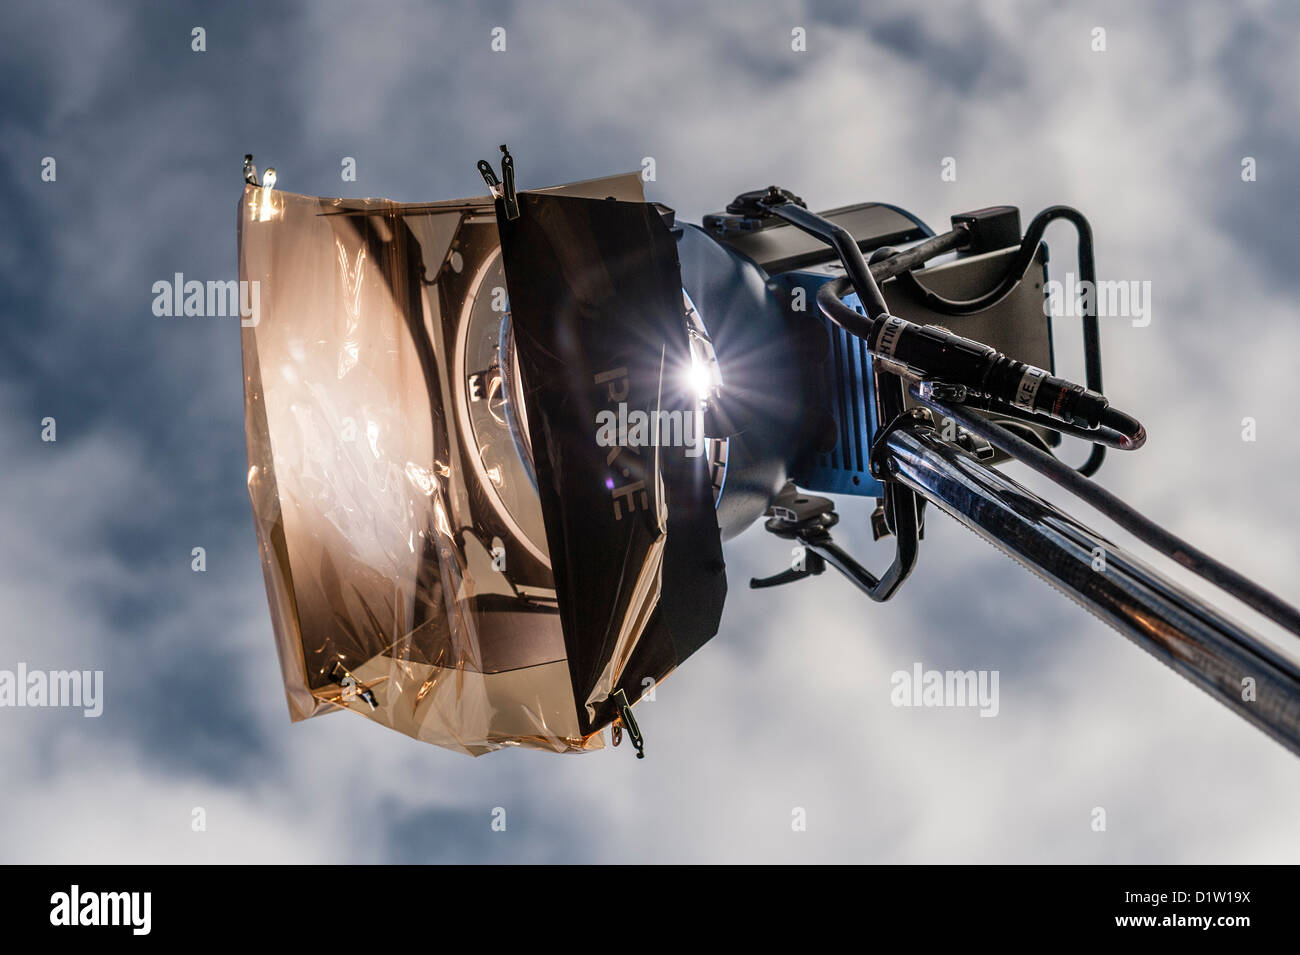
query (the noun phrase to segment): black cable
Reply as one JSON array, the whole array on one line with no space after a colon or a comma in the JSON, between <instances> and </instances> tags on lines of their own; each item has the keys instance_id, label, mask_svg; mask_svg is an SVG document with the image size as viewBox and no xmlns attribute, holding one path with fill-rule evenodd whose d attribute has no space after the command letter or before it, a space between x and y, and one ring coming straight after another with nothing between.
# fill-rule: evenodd
<instances>
[{"instance_id":1,"label":"black cable","mask_svg":"<svg viewBox=\"0 0 1300 955\"><path fill-rule=\"evenodd\" d=\"M874 322L842 301L843 296L854 291L853 284L845 276L822 284L817 291L816 300L818 307L826 317L849 333L868 341L874 329Z\"/></svg>"},{"instance_id":2,"label":"black cable","mask_svg":"<svg viewBox=\"0 0 1300 955\"><path fill-rule=\"evenodd\" d=\"M1018 421L995 418L994 421L1014 434L1024 439L1046 453L1053 453L1052 448L1043 437L1033 428Z\"/></svg>"},{"instance_id":3,"label":"black cable","mask_svg":"<svg viewBox=\"0 0 1300 955\"><path fill-rule=\"evenodd\" d=\"M1102 421L1097 428L1079 427L1048 416L1025 411L1007 402L983 396L969 395L964 400L954 403L988 412L993 415L1009 418L1057 431L1096 444L1100 444L1122 450L1137 450L1145 444L1146 434L1144 427L1132 417L1109 407L1102 413Z\"/></svg>"},{"instance_id":4,"label":"black cable","mask_svg":"<svg viewBox=\"0 0 1300 955\"><path fill-rule=\"evenodd\" d=\"M1133 451L1145 442L1145 431L1135 419L1110 408L1104 396L999 353L988 345L960 337L938 326L918 325L888 314L871 320L840 300L853 285L846 277L822 284L815 297L820 310L831 321L865 341L872 355L917 379L933 379L961 387L970 395L959 400L995 402L1031 413L1040 411L1045 417L1027 419L1094 442L1094 446L1109 446Z\"/></svg>"},{"instance_id":5,"label":"black cable","mask_svg":"<svg viewBox=\"0 0 1300 955\"><path fill-rule=\"evenodd\" d=\"M880 283L916 267L941 254L960 249L970 242L970 233L967 226L961 225L949 232L927 239L903 251L889 250L891 254L884 258L870 262L870 270L873 278ZM873 257L881 252L877 250Z\"/></svg>"},{"instance_id":6,"label":"black cable","mask_svg":"<svg viewBox=\"0 0 1300 955\"><path fill-rule=\"evenodd\" d=\"M1019 250L1002 278L987 293L967 301L949 300L924 287L909 270L898 273L898 286L933 311L947 315L966 315L991 307L999 302L1014 289L1031 264L1048 226L1058 220L1067 220L1075 227L1078 237L1078 258L1081 280L1095 289L1096 273L1092 231L1087 219L1077 210L1064 205L1049 207L1038 214L1029 224ZM1090 390L1104 392L1102 380L1099 325L1094 304L1083 317L1085 383ZM1105 455L1105 445L1094 444L1089 456L1077 470L1086 476L1091 476L1099 470Z\"/></svg>"},{"instance_id":7,"label":"black cable","mask_svg":"<svg viewBox=\"0 0 1300 955\"><path fill-rule=\"evenodd\" d=\"M1103 413L1101 427L1112 429L1124 436L1126 443L1116 446L1123 450L1138 450L1145 444L1147 437L1144 426L1136 419L1112 407L1108 407Z\"/></svg>"},{"instance_id":8,"label":"black cable","mask_svg":"<svg viewBox=\"0 0 1300 955\"><path fill-rule=\"evenodd\" d=\"M1274 594L1191 545L1154 522L1087 477L1050 454L1044 452L998 425L934 399L924 389L913 386L909 390L913 398L937 413L953 419L958 425L1046 477L1084 501L1153 548L1295 634L1300 635L1300 611Z\"/></svg>"},{"instance_id":9,"label":"black cable","mask_svg":"<svg viewBox=\"0 0 1300 955\"><path fill-rule=\"evenodd\" d=\"M836 252L846 269L847 277L843 280L856 291L863 306L871 318L887 314L887 305L854 237L844 228L809 211L801 206L783 200L776 204L764 207L766 211L820 240L830 245Z\"/></svg>"},{"instance_id":10,"label":"black cable","mask_svg":"<svg viewBox=\"0 0 1300 955\"><path fill-rule=\"evenodd\" d=\"M828 319L849 333L868 342L876 324L856 309L844 304L844 296L855 290L848 278L836 278L824 283L816 292L816 305Z\"/></svg>"},{"instance_id":11,"label":"black cable","mask_svg":"<svg viewBox=\"0 0 1300 955\"><path fill-rule=\"evenodd\" d=\"M1081 273L1090 272L1083 260L1093 261L1091 229L1085 218L1077 210L1067 206L1052 206L1039 213L1030 223L1026 230L1019 249L1000 280L989 290L971 300L950 300L923 286L911 272L899 274L899 284L930 310L947 315L969 315L996 305L1016 287L1031 264L1048 226L1059 219L1071 221L1079 232ZM1081 274L1081 280L1095 281L1095 275Z\"/></svg>"}]
</instances>

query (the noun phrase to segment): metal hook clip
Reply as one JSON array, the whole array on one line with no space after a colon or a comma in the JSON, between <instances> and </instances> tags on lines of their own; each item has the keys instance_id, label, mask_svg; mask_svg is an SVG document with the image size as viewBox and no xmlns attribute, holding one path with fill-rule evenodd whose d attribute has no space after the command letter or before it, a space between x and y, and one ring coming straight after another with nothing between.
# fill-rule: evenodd
<instances>
[{"instance_id":1,"label":"metal hook clip","mask_svg":"<svg viewBox=\"0 0 1300 955\"><path fill-rule=\"evenodd\" d=\"M501 166L502 170L502 180L498 179L489 162L485 160L478 161L477 168L494 197L503 199L507 220L513 220L519 218L519 209L515 185L513 158L506 145L502 144L500 148L503 155Z\"/></svg>"},{"instance_id":2,"label":"metal hook clip","mask_svg":"<svg viewBox=\"0 0 1300 955\"><path fill-rule=\"evenodd\" d=\"M497 177L490 163L486 160L479 160L477 164L477 168L489 189L492 196L497 198L501 197L502 192L500 180Z\"/></svg>"},{"instance_id":3,"label":"metal hook clip","mask_svg":"<svg viewBox=\"0 0 1300 955\"><path fill-rule=\"evenodd\" d=\"M513 158L506 145L502 144L500 148L503 154L502 165L502 173L506 216L509 221L519 218L519 210L516 192Z\"/></svg>"},{"instance_id":4,"label":"metal hook clip","mask_svg":"<svg viewBox=\"0 0 1300 955\"><path fill-rule=\"evenodd\" d=\"M636 750L638 760L644 758L644 738L633 714L631 705L628 701L625 692L621 689L617 689L610 698L617 708L618 716L615 726L616 737L621 743L621 729L625 728L629 738Z\"/></svg>"},{"instance_id":5,"label":"metal hook clip","mask_svg":"<svg viewBox=\"0 0 1300 955\"><path fill-rule=\"evenodd\" d=\"M253 154L246 154L244 158L243 167L244 180L246 184L259 185L258 177L256 168L253 163Z\"/></svg>"},{"instance_id":6,"label":"metal hook clip","mask_svg":"<svg viewBox=\"0 0 1300 955\"><path fill-rule=\"evenodd\" d=\"M347 667L343 665L341 661L337 661L331 672L331 678L343 688L343 693L340 699L345 704L353 697L359 698L369 705L370 709L374 710L378 708L378 704L372 689L360 683Z\"/></svg>"}]
</instances>

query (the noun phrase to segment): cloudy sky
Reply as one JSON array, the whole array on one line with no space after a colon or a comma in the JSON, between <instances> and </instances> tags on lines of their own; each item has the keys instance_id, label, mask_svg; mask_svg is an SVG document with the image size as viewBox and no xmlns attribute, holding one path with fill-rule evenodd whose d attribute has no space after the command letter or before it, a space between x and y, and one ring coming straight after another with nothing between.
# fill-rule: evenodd
<instances>
[{"instance_id":1,"label":"cloudy sky","mask_svg":"<svg viewBox=\"0 0 1300 955\"><path fill-rule=\"evenodd\" d=\"M1104 326L1108 392L1117 405L1141 415L1152 437L1143 452L1109 458L1103 481L1160 521L1283 594L1300 600L1295 471L1300 461L1297 291L1300 19L1286 4L871 3L686 3L253 4L9 4L0 49L0 153L9 225L0 235L0 635L0 668L103 669L107 690L102 718L70 710L0 709L0 861L374 862L378 861L1300 862L1299 761L957 525L934 516L916 575L891 604L872 605L831 574L782 591L747 592L744 581L782 567L788 550L755 528L729 545L731 594L721 633L638 710L650 757L638 762L625 747L572 758L506 750L476 760L419 743L346 714L289 724L247 499L238 325L228 320L155 318L151 285L174 275L233 279L241 157L250 151L295 193L429 200L481 193L474 162L510 142L523 189L657 165L649 193L694 221L741 191L780 182L820 209L867 199L898 203L940 227L952 212L993 204L1077 206L1093 220L1101 277L1152 282L1152 324ZM1000 713L892 707L889 675L913 665L1000 671ZM866 505L845 505L845 540L878 566L888 555L865 534ZM1078 361L1077 328L1057 326L1061 368ZM1068 259L1072 234L1049 231L1058 266ZM341 157L356 157L358 181L340 181ZM207 572L190 571L192 547L207 548ZM942 158L957 159L957 181L940 181ZM1256 159L1257 182L1242 182L1242 157ZM790 50L793 28L806 29L807 53ZM491 831L493 807L507 809L507 831ZM57 442L41 441L43 418L57 420ZM192 28L206 29L206 52L191 51ZM507 51L490 50L495 26L506 28ZM1240 439L1246 416L1257 419L1258 440ZM56 181L41 180L43 158L56 159ZM193 809L205 809L207 831L191 831ZM1093 808L1106 809L1106 831L1092 831ZM1106 51L1092 51L1094 27L1106 29ZM806 810L807 831L792 831L794 808Z\"/></svg>"}]
</instances>

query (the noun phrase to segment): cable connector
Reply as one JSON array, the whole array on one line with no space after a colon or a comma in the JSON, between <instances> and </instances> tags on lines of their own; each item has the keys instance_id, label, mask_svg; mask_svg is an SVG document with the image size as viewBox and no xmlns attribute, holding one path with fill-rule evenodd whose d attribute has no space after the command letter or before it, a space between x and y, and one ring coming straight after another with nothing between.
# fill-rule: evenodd
<instances>
[{"instance_id":1,"label":"cable connector","mask_svg":"<svg viewBox=\"0 0 1300 955\"><path fill-rule=\"evenodd\" d=\"M1025 411L1041 413L1073 425L1088 428L1100 427L1109 404L1105 396L1008 356L986 344L957 335L940 326L916 324L892 315L884 315L874 324L868 346L873 354L907 368L916 379L931 378L1001 400Z\"/></svg>"}]
</instances>

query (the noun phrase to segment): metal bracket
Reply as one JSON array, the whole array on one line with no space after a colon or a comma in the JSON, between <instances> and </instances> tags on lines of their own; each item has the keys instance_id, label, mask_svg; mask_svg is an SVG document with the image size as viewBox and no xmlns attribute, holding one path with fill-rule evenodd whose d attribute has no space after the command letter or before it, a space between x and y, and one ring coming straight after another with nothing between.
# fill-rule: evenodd
<instances>
[{"instance_id":1,"label":"metal bracket","mask_svg":"<svg viewBox=\"0 0 1300 955\"><path fill-rule=\"evenodd\" d=\"M750 579L750 588L755 589L777 586L823 573L827 564L835 568L875 601L884 601L893 595L914 567L919 549L920 525L916 496L908 489L892 483L886 485L885 512L897 540L894 560L879 579L832 541L830 529L839 522L830 499L801 492L790 482L773 503L764 529L776 536L800 542L807 549L804 570L790 569L769 577Z\"/></svg>"}]
</instances>

